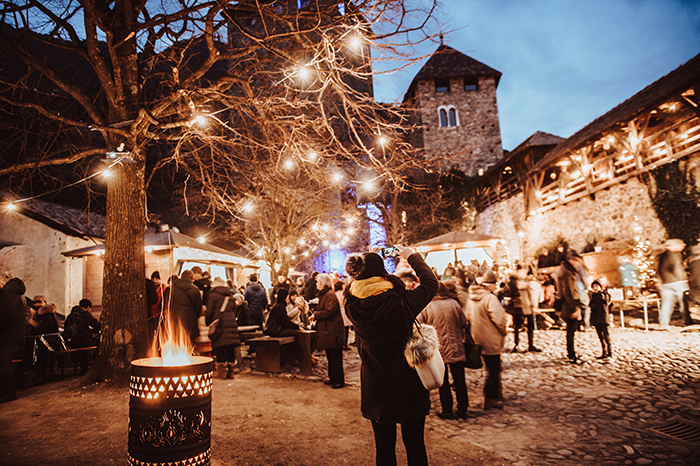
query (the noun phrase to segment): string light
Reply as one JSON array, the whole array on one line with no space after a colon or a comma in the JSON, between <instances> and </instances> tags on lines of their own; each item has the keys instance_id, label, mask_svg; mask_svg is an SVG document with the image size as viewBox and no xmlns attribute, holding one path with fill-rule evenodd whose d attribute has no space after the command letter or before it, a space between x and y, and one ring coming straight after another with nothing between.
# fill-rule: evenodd
<instances>
[{"instance_id":1,"label":"string light","mask_svg":"<svg viewBox=\"0 0 700 466\"><path fill-rule=\"evenodd\" d=\"M285 162L284 167L288 170L292 170L295 168L295 164L293 160L291 159L287 159Z\"/></svg>"},{"instance_id":2,"label":"string light","mask_svg":"<svg viewBox=\"0 0 700 466\"><path fill-rule=\"evenodd\" d=\"M197 241L201 244L202 244L206 243L206 239L205 235L204 235L197 237Z\"/></svg>"},{"instance_id":3,"label":"string light","mask_svg":"<svg viewBox=\"0 0 700 466\"><path fill-rule=\"evenodd\" d=\"M91 179L99 175L106 177L112 176L111 175L110 169L118 164L124 162L131 163L135 162L130 156L129 158L130 152L109 152L107 154L108 158L103 160L112 162L104 169L93 173L79 180L61 187L36 195L14 200L8 203L8 209L13 210L17 207L12 205L15 204L27 201L51 194L53 194L68 188L75 186ZM118 158L112 160L111 154L118 154ZM123 144L119 146L119 150L123 149Z\"/></svg>"}]
</instances>

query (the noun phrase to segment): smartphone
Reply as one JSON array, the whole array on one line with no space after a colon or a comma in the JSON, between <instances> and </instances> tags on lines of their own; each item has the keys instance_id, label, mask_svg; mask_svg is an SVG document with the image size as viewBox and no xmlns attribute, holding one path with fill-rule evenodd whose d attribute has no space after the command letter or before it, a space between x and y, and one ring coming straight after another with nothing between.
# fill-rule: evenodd
<instances>
[{"instance_id":1,"label":"smartphone","mask_svg":"<svg viewBox=\"0 0 700 466\"><path fill-rule=\"evenodd\" d=\"M385 247L380 250L379 255L384 259L391 257L394 257L399 255L399 253L396 247Z\"/></svg>"}]
</instances>

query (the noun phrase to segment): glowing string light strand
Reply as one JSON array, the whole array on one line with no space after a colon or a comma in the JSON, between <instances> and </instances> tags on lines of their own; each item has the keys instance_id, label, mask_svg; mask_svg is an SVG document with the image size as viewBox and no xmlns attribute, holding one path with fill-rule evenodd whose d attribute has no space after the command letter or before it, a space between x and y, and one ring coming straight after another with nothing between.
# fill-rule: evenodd
<instances>
[{"instance_id":1,"label":"glowing string light strand","mask_svg":"<svg viewBox=\"0 0 700 466\"><path fill-rule=\"evenodd\" d=\"M123 161L127 156L123 155L118 158L114 160L111 164L104 169L96 172L80 180L52 190L43 193L28 197L20 199L9 201L8 206L10 209L14 209L18 203L27 201L58 192L64 189L80 184L93 178L99 175L107 172L113 167Z\"/></svg>"}]
</instances>

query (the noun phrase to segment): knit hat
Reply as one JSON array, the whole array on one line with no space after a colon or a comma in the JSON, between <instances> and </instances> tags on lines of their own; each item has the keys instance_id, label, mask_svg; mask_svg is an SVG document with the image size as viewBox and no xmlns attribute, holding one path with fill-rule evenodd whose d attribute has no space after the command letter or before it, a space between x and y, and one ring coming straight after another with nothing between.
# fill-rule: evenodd
<instances>
[{"instance_id":1,"label":"knit hat","mask_svg":"<svg viewBox=\"0 0 700 466\"><path fill-rule=\"evenodd\" d=\"M387 275L382 258L377 253L367 253L363 254L354 254L349 256L346 262L346 270L350 276L358 280L366 279L371 277Z\"/></svg>"},{"instance_id":2,"label":"knit hat","mask_svg":"<svg viewBox=\"0 0 700 466\"><path fill-rule=\"evenodd\" d=\"M487 283L493 284L497 283L497 278L495 274L491 271L490 270L486 272L482 276L477 278L477 283L482 284L489 284Z\"/></svg>"},{"instance_id":3,"label":"knit hat","mask_svg":"<svg viewBox=\"0 0 700 466\"><path fill-rule=\"evenodd\" d=\"M222 278L220 277L215 277L212 282L212 287L222 286L226 286L226 284Z\"/></svg>"},{"instance_id":4,"label":"knit hat","mask_svg":"<svg viewBox=\"0 0 700 466\"><path fill-rule=\"evenodd\" d=\"M244 299L244 297L242 294L238 293L235 293L233 297L234 301L238 302L243 303Z\"/></svg>"},{"instance_id":5,"label":"knit hat","mask_svg":"<svg viewBox=\"0 0 700 466\"><path fill-rule=\"evenodd\" d=\"M591 288L593 285L597 285L601 287L602 289L602 285L599 280L595 279L597 280L594 280L591 284Z\"/></svg>"}]
</instances>

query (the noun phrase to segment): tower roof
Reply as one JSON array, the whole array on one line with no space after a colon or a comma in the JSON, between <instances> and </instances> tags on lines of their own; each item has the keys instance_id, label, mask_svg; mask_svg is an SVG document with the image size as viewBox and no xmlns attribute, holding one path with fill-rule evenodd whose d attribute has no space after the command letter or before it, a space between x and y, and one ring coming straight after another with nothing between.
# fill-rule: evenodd
<instances>
[{"instance_id":1,"label":"tower roof","mask_svg":"<svg viewBox=\"0 0 700 466\"><path fill-rule=\"evenodd\" d=\"M406 96L410 95L412 90L419 80L442 78L473 77L478 76L494 76L497 88L502 73L466 55L447 45L441 44L416 75L409 86Z\"/></svg>"}]
</instances>

